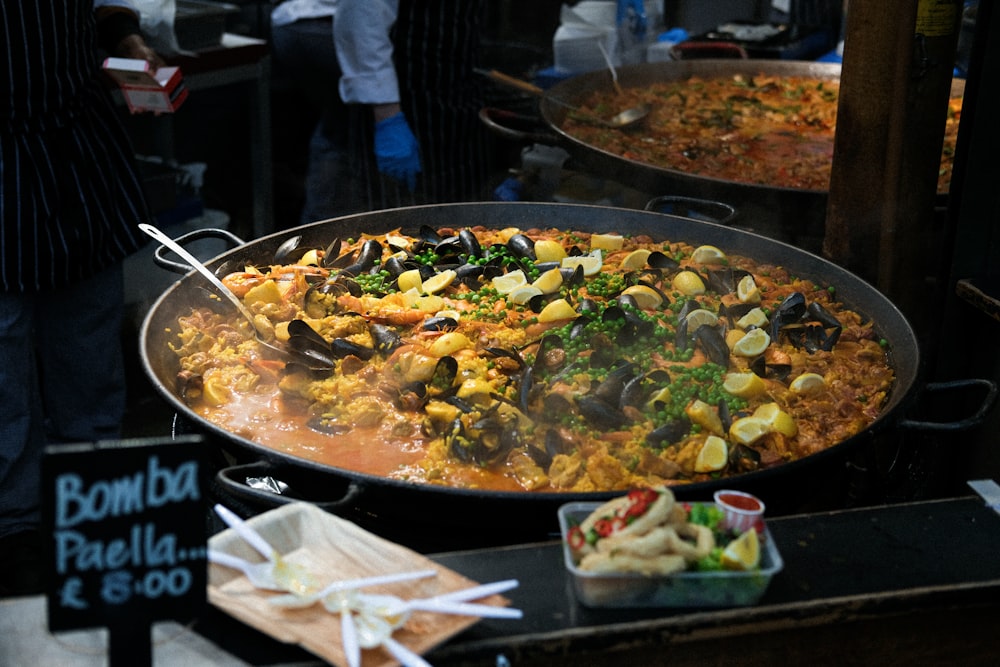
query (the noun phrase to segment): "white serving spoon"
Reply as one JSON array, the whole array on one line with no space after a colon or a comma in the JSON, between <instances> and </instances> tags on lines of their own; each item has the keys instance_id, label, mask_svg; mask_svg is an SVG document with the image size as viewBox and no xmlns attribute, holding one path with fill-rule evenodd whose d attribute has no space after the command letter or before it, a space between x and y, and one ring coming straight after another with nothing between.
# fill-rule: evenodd
<instances>
[{"instance_id":1,"label":"white serving spoon","mask_svg":"<svg viewBox=\"0 0 1000 667\"><path fill-rule=\"evenodd\" d=\"M147 223L141 223L137 226L142 231L153 238L185 260L191 267L197 271L223 296L232 304L243 318L250 324L256 340L263 346L282 355L288 355L287 351L275 345L264 337L258 329L253 315L240 298L236 296L233 292L200 261L173 239L156 227Z\"/></svg>"}]
</instances>

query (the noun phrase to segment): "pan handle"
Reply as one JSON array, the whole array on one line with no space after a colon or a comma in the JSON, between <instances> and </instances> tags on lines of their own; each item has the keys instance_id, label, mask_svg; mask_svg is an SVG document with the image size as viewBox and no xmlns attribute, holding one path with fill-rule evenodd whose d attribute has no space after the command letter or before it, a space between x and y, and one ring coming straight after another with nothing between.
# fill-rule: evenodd
<instances>
[{"instance_id":1,"label":"pan handle","mask_svg":"<svg viewBox=\"0 0 1000 667\"><path fill-rule=\"evenodd\" d=\"M993 408L996 402L998 394L998 387L996 382L986 379L973 378L969 379L932 383L928 383L923 387L923 392L941 392L965 389L971 387L981 387L986 391L982 402L973 415L953 422L933 422L904 419L897 424L901 428L915 430L923 430L939 432L957 432L967 430L980 425Z\"/></svg>"},{"instance_id":2,"label":"pan handle","mask_svg":"<svg viewBox=\"0 0 1000 667\"><path fill-rule=\"evenodd\" d=\"M535 126L539 124L538 119L506 110L489 107L482 107L479 113L479 118L486 127L499 136L505 139L521 143L537 143L547 145L556 146L560 144L560 140L556 134L535 131L518 129L510 125L517 124L528 126Z\"/></svg>"},{"instance_id":3,"label":"pan handle","mask_svg":"<svg viewBox=\"0 0 1000 667\"><path fill-rule=\"evenodd\" d=\"M231 243L233 248L245 245L245 241L227 230L216 228L204 228L191 231L176 238L175 242L183 246L201 239L221 239ZM153 255L154 263L160 267L181 274L186 274L195 269L186 263L168 259L166 255L170 250L161 244L154 251Z\"/></svg>"},{"instance_id":4,"label":"pan handle","mask_svg":"<svg viewBox=\"0 0 1000 667\"><path fill-rule=\"evenodd\" d=\"M716 201L677 195L665 195L654 198L647 202L645 210L726 225L732 222L738 216L738 209L726 203Z\"/></svg>"},{"instance_id":5,"label":"pan handle","mask_svg":"<svg viewBox=\"0 0 1000 667\"><path fill-rule=\"evenodd\" d=\"M670 50L671 55L674 60L687 60L713 58L748 59L749 55L745 48L734 42L688 41L675 44Z\"/></svg>"},{"instance_id":6,"label":"pan handle","mask_svg":"<svg viewBox=\"0 0 1000 667\"><path fill-rule=\"evenodd\" d=\"M324 510L332 513L336 510L353 506L364 491L363 486L352 480L341 498L334 500L317 501L309 498L300 497L292 490L286 493L276 492L251 486L246 482L251 479L270 480L275 471L272 465L262 461L237 465L221 469L216 473L215 482L226 494L239 500L254 505L282 505L294 502L306 501Z\"/></svg>"}]
</instances>

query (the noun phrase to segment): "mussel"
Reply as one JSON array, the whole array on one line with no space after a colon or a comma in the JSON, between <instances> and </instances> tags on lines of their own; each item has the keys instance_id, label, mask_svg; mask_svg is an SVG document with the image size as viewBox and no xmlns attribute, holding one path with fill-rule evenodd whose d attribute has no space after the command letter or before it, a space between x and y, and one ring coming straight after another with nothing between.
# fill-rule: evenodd
<instances>
[{"instance_id":1,"label":"mussel","mask_svg":"<svg viewBox=\"0 0 1000 667\"><path fill-rule=\"evenodd\" d=\"M464 415L454 419L445 436L445 440L451 454L461 461L475 463L481 465L492 465L504 459L517 446L523 444L523 437L520 431L515 417L502 415L495 409L467 423L474 415Z\"/></svg>"}]
</instances>

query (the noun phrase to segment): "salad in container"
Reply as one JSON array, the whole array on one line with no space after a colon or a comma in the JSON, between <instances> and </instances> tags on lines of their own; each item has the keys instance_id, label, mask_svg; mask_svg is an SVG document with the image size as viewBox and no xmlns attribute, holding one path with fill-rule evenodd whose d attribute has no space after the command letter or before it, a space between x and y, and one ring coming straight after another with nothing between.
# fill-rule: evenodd
<instances>
[{"instance_id":1,"label":"salad in container","mask_svg":"<svg viewBox=\"0 0 1000 667\"><path fill-rule=\"evenodd\" d=\"M754 520L733 521L732 510L725 502L678 502L668 486L638 489L603 503L575 502L563 505L558 511L565 565L572 577L575 593L582 604L594 607L716 607L755 605L766 591L772 577L783 568L783 562L763 520L764 504L755 498L759 511ZM741 512L754 504L741 494Z\"/></svg>"}]
</instances>

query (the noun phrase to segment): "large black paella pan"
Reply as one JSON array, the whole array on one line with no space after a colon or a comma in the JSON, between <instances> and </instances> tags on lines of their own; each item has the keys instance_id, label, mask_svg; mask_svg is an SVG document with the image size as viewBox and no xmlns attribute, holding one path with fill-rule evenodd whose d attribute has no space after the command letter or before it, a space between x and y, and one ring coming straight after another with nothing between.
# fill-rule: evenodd
<instances>
[{"instance_id":1,"label":"large black paella pan","mask_svg":"<svg viewBox=\"0 0 1000 667\"><path fill-rule=\"evenodd\" d=\"M822 242L828 187L807 188L792 186L775 171L759 182L735 178L718 172L709 162L699 168L700 158L690 160L678 154L658 157L655 161L633 157L621 149L633 142L658 141L647 125L663 122L657 115L677 106L653 102L653 113L642 123L624 130L600 130L622 139L608 142L610 147L579 133L567 120L573 117L572 108L588 106L596 96L615 101L613 80L606 70L578 74L547 89L539 105L543 128L530 132L516 127L502 110L484 109L480 116L486 125L508 139L559 145L571 155L568 168L609 178L649 195L681 195L728 203L740 212L735 224L817 252ZM676 94L696 99L705 80L720 78L750 80L756 77L827 81L839 84L841 73L840 64L802 61L719 59L694 59L624 66L617 70L619 86L626 91L647 91L655 86L680 92ZM726 121L707 117L689 119L695 125L704 124L705 144L715 146L715 139L732 132ZM965 83L957 78L952 87L952 96L961 96ZM630 93L617 104L631 108L637 101ZM802 137L810 136L808 119L804 119ZM776 145L775 156L787 153ZM790 100L787 108L792 109L796 103ZM789 166L797 159L790 155ZM650 95L642 94L646 103Z\"/></svg>"},{"instance_id":2,"label":"large black paella pan","mask_svg":"<svg viewBox=\"0 0 1000 667\"><path fill-rule=\"evenodd\" d=\"M303 247L325 247L331 239L391 231L414 232L421 226L461 228L477 225L495 229L553 227L600 233L610 232L709 245L787 268L799 276L835 286L839 300L870 319L890 350L895 379L881 414L867 429L825 450L799 460L732 476L678 486L676 492L681 498L702 498L723 487L755 491L778 508L786 500L798 505L827 486L840 484L840 474L852 452L870 446L876 435L903 421L903 410L916 391L921 360L916 335L900 312L879 292L849 272L802 250L758 235L710 223L649 212L579 205L512 203L476 203L391 209L319 222L266 236L228 251L208 262L209 267L221 273L243 265L269 265L279 247L291 237L300 237ZM582 493L489 491L412 483L334 467L284 453L204 419L188 407L178 383L178 359L169 346L175 341L178 317L189 313L193 306L209 305L224 310L231 306L210 296L211 288L199 274L189 273L161 295L151 308L141 330L141 355L146 373L164 399L193 427L243 460L260 461L279 478L297 478L310 488L310 500L335 503L341 492L350 496L349 506L370 517L395 519L454 529L470 525L516 526L520 537L536 537L555 527L555 507L570 500L594 500L614 496L616 492L586 492ZM238 484L240 480L223 472L223 477Z\"/></svg>"}]
</instances>

